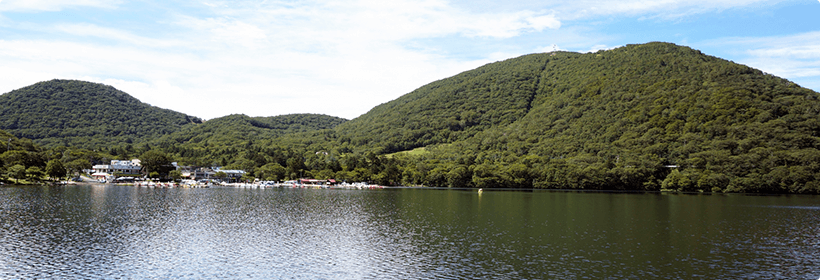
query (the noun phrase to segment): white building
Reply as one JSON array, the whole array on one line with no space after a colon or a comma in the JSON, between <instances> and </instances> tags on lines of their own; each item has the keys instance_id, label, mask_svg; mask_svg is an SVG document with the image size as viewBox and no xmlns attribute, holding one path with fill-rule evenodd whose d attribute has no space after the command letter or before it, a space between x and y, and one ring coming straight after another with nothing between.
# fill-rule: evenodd
<instances>
[{"instance_id":1,"label":"white building","mask_svg":"<svg viewBox=\"0 0 820 280\"><path fill-rule=\"evenodd\" d=\"M219 172L223 172L227 176L218 179L223 179L227 182L238 182L246 172L243 170L232 170L222 169L218 167L213 168L198 168L192 171L187 171L191 178L196 180L205 179L217 179L216 174ZM183 177L185 173L183 170Z\"/></svg>"},{"instance_id":2,"label":"white building","mask_svg":"<svg viewBox=\"0 0 820 280\"><path fill-rule=\"evenodd\" d=\"M107 177L115 174L128 175L136 175L140 174L141 166L141 161L138 159L134 159L130 161L124 160L112 160L109 165L97 165L93 166L94 174L91 176L100 177Z\"/></svg>"},{"instance_id":3,"label":"white building","mask_svg":"<svg viewBox=\"0 0 820 280\"><path fill-rule=\"evenodd\" d=\"M218 170L227 174L227 178L226 179L230 182L236 182L240 180L242 176L246 173L244 170Z\"/></svg>"}]
</instances>

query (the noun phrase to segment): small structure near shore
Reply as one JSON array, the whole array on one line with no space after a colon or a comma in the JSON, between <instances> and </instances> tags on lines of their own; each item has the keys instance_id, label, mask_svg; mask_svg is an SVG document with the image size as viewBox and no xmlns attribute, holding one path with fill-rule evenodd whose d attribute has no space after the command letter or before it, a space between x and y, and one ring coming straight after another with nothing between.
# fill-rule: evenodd
<instances>
[{"instance_id":1,"label":"small structure near shore","mask_svg":"<svg viewBox=\"0 0 820 280\"><path fill-rule=\"evenodd\" d=\"M94 165L92 177L99 180L102 179L108 179L116 174L118 175L131 176L137 176L141 174L140 172L142 168L140 159L133 159L129 161L127 160L113 160L107 165Z\"/></svg>"}]
</instances>

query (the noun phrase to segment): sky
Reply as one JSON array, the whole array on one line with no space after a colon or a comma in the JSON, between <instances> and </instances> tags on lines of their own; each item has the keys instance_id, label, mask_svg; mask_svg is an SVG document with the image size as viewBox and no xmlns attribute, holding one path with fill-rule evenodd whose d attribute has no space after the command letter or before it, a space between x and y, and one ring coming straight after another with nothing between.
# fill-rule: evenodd
<instances>
[{"instance_id":1,"label":"sky","mask_svg":"<svg viewBox=\"0 0 820 280\"><path fill-rule=\"evenodd\" d=\"M655 41L672 42L773 74L820 92L820 0L576 0L572 1L530 0L341 0L207 1L147 0L0 0L0 94L43 81L54 79L75 79L111 85L151 105L209 119L230 115L271 116L298 113L316 113L352 119L424 85L490 63L527 54L559 50L583 53Z\"/></svg>"}]
</instances>

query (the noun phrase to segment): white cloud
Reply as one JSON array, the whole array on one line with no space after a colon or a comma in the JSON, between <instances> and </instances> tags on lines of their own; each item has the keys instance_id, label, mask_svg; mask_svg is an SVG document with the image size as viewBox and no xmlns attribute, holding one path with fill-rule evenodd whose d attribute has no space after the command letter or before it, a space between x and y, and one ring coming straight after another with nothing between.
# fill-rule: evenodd
<instances>
[{"instance_id":1,"label":"white cloud","mask_svg":"<svg viewBox=\"0 0 820 280\"><path fill-rule=\"evenodd\" d=\"M85 24L64 26L60 30L70 34L114 39L129 43L125 46L101 46L90 43L74 47L94 48L92 57L56 52L55 57L70 57L75 60L72 64L108 64L109 75L90 71L81 75L87 79L115 85L154 105L167 104L172 99L174 105L162 106L207 118L222 116L231 113L246 113L250 115L270 115L301 112L319 112L351 118L364 113L374 106L398 97L426 83L497 60L508 58L516 54L492 55L485 59L462 61L445 58L430 49L412 49L405 46L408 41L445 36L511 37L522 33L560 27L560 22L550 14L530 12L517 12L500 14L472 14L452 8L442 1L355 1L351 2L329 2L319 5L251 5L244 2L209 3L215 12L208 16L184 15L171 22L193 32L183 34L176 40L153 40L175 46L175 53L160 52L147 47L151 39L112 29ZM35 53L54 53L47 50L39 50Z\"/></svg>"},{"instance_id":2,"label":"white cloud","mask_svg":"<svg viewBox=\"0 0 820 280\"><path fill-rule=\"evenodd\" d=\"M139 46L117 45L98 45L90 43L40 41L0 41L0 92L6 92L41 81L56 78L88 80L112 85L150 104L206 118L213 118L235 113L243 113L254 116L266 116L290 113L321 113L352 118L364 113L375 105L391 100L424 84L477 66L486 62L457 62L426 54L408 51L396 46L377 49L365 49L360 52L347 51L341 56L289 51L269 53L265 50L224 49L220 51L207 52L203 55L152 51Z\"/></svg>"},{"instance_id":3,"label":"white cloud","mask_svg":"<svg viewBox=\"0 0 820 280\"><path fill-rule=\"evenodd\" d=\"M471 13L451 7L446 1L431 0L425 1L374 1L360 0L358 1L336 1L315 3L293 7L276 2L270 5L262 5L249 8L243 5L232 5L214 10L223 15L245 20L268 31L267 34L283 34L299 37L321 36L313 39L349 41L351 39L360 39L386 41L400 41L413 39L445 36L457 34L505 38L529 31L540 31L546 28L560 28L560 21L552 14L527 11L511 12Z\"/></svg>"},{"instance_id":4,"label":"white cloud","mask_svg":"<svg viewBox=\"0 0 820 280\"><path fill-rule=\"evenodd\" d=\"M113 8L119 5L121 1L117 0L2 0L0 3L0 11L24 11L28 12L33 11L58 11L68 7L80 6L104 8Z\"/></svg>"},{"instance_id":5,"label":"white cloud","mask_svg":"<svg viewBox=\"0 0 820 280\"><path fill-rule=\"evenodd\" d=\"M468 59L449 57L448 53L462 50L438 50L423 41L455 38L467 41L507 42L530 34L562 36L564 41L540 41L541 46L557 43L569 48L597 50L611 48L604 44L588 46L590 40L561 25L565 19L596 15L624 14L654 16L661 14L679 14L698 9L722 9L756 4L760 1L735 2L719 0L714 3L705 1L588 1L539 4L531 8L472 11L460 8L445 0L406 0L384 1L375 0L329 1L310 0L294 2L212 1L202 4L197 11L169 9L171 17L158 17L150 24L168 27L163 30L155 30L75 21L34 25L47 27L31 32L50 33L59 32L61 36L45 36L62 39L0 39L0 92L5 92L40 81L61 78L88 80L112 85L150 104L205 118L213 118L235 113L244 113L253 116L267 116L291 113L322 113L349 118L365 113L374 106L394 99L432 81L448 77L493 61L501 60L540 49L501 49L474 55ZM52 10L75 6L107 7L108 1L38 1L26 8L19 2L1 0L0 10ZM812 56L812 45L803 43L804 48L762 48L748 54L749 58L766 57L763 52L780 53L784 56ZM817 69L807 63L793 69Z\"/></svg>"},{"instance_id":6,"label":"white cloud","mask_svg":"<svg viewBox=\"0 0 820 280\"><path fill-rule=\"evenodd\" d=\"M203 33L199 39L213 43L240 46L247 48L257 48L261 47L267 43L267 38L266 31L255 25L238 20L227 18L211 18L201 19L190 17L184 17L178 23Z\"/></svg>"},{"instance_id":7,"label":"white cloud","mask_svg":"<svg viewBox=\"0 0 820 280\"><path fill-rule=\"evenodd\" d=\"M736 58L737 62L742 63L769 73L795 81L804 86L817 90L820 86L820 37L820 32L808 32L799 34L783 36L741 38L725 38L704 43L708 47L719 47L737 50L730 54Z\"/></svg>"},{"instance_id":8,"label":"white cloud","mask_svg":"<svg viewBox=\"0 0 820 280\"><path fill-rule=\"evenodd\" d=\"M808 45L793 45L785 46L782 44L749 50L748 53L753 56L760 57L775 57L786 58L809 59L820 59L820 42L819 42Z\"/></svg>"},{"instance_id":9,"label":"white cloud","mask_svg":"<svg viewBox=\"0 0 820 280\"><path fill-rule=\"evenodd\" d=\"M150 47L168 47L181 46L186 44L180 40L170 39L164 40L135 35L129 32L117 29L98 26L93 24L83 23L63 23L48 27L48 30L55 31L77 36L90 37L94 37L107 40L112 40L134 45Z\"/></svg>"},{"instance_id":10,"label":"white cloud","mask_svg":"<svg viewBox=\"0 0 820 280\"><path fill-rule=\"evenodd\" d=\"M497 14L490 14L474 16L470 16L458 21L459 26L457 26L465 35L472 36L502 38L508 38L517 36L525 32L536 31L542 31L546 28L553 29L558 29L561 25L560 21L553 15L538 15L532 12L518 12L520 13Z\"/></svg>"},{"instance_id":11,"label":"white cloud","mask_svg":"<svg viewBox=\"0 0 820 280\"><path fill-rule=\"evenodd\" d=\"M591 53L596 52L602 50L609 50L620 47L622 46L616 46L598 45L594 45L588 50L584 52L589 53Z\"/></svg>"},{"instance_id":12,"label":"white cloud","mask_svg":"<svg viewBox=\"0 0 820 280\"><path fill-rule=\"evenodd\" d=\"M547 28L552 29L556 29L560 28L561 24L559 20L553 15L545 15L543 16L537 16L526 19L529 24L531 28L535 29L537 31L541 31Z\"/></svg>"},{"instance_id":13,"label":"white cloud","mask_svg":"<svg viewBox=\"0 0 820 280\"><path fill-rule=\"evenodd\" d=\"M643 16L651 18L677 18L712 12L719 12L724 10L738 8L771 6L783 2L792 0L628 0L612 1L590 0L583 0L579 1L564 1L553 5L545 4L549 8L556 11L556 15L563 19L568 20L586 19L601 16Z\"/></svg>"}]
</instances>

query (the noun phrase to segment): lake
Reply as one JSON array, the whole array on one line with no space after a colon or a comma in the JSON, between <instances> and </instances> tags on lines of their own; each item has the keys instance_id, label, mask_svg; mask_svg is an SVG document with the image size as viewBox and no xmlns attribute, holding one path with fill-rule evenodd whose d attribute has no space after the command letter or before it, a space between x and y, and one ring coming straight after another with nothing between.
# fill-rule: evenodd
<instances>
[{"instance_id":1,"label":"lake","mask_svg":"<svg viewBox=\"0 0 820 280\"><path fill-rule=\"evenodd\" d=\"M648 193L545 191L462 190L399 188L376 190L304 189L153 189L123 186L96 186L82 185L59 187L0 187L0 278L170 278L341 279L820 279L820 196L707 195Z\"/></svg>"}]
</instances>

